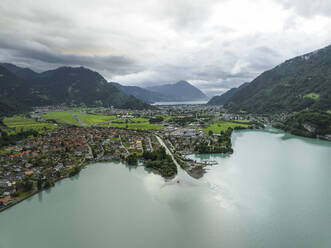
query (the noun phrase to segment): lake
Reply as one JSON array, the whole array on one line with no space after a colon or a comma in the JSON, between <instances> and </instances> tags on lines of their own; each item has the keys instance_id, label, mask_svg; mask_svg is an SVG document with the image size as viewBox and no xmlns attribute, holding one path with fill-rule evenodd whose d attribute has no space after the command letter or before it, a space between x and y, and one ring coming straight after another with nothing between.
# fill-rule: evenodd
<instances>
[{"instance_id":1,"label":"lake","mask_svg":"<svg viewBox=\"0 0 331 248\"><path fill-rule=\"evenodd\" d=\"M218 161L218 165L210 167L204 177L198 180L191 178L182 171L174 181L166 182L159 176L147 172L142 167L134 168L114 163L102 163L90 165L76 177L60 181L52 189L43 192L5 211L0 214L0 248L51 248L130 247L159 248L168 247L189 248L250 247L278 247L312 247L327 248L331 247L331 142L296 137L270 128L270 131L242 131L233 133L234 154L229 156L213 155L193 156L197 160L209 159Z\"/></svg>"},{"instance_id":2,"label":"lake","mask_svg":"<svg viewBox=\"0 0 331 248\"><path fill-rule=\"evenodd\" d=\"M175 101L169 102L171 101L167 102L156 102L151 105L200 105L205 104L209 101L207 100L202 100L200 101Z\"/></svg>"}]
</instances>

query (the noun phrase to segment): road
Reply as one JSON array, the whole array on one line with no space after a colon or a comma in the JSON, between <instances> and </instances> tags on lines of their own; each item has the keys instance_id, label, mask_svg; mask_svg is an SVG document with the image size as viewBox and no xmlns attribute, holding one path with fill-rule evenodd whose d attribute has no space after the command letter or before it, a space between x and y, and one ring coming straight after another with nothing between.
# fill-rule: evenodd
<instances>
[{"instance_id":1,"label":"road","mask_svg":"<svg viewBox=\"0 0 331 248\"><path fill-rule=\"evenodd\" d=\"M151 141L150 137L148 137L149 144L150 148L150 151L153 152L154 151Z\"/></svg>"},{"instance_id":2,"label":"road","mask_svg":"<svg viewBox=\"0 0 331 248\"><path fill-rule=\"evenodd\" d=\"M78 122L81 126L87 126L73 111L71 114Z\"/></svg>"},{"instance_id":3,"label":"road","mask_svg":"<svg viewBox=\"0 0 331 248\"><path fill-rule=\"evenodd\" d=\"M166 153L170 155L177 168L177 176L173 179L177 179L175 180L179 181L179 179L183 179L192 181L192 179L180 166L176 160L173 154L172 153L165 144L164 142L159 136L155 135L155 136L160 144L165 148L166 152Z\"/></svg>"},{"instance_id":4,"label":"road","mask_svg":"<svg viewBox=\"0 0 331 248\"><path fill-rule=\"evenodd\" d=\"M120 142L122 147L126 150L127 154L131 154L130 153L127 149L123 144L121 138L120 134L119 136Z\"/></svg>"}]
</instances>

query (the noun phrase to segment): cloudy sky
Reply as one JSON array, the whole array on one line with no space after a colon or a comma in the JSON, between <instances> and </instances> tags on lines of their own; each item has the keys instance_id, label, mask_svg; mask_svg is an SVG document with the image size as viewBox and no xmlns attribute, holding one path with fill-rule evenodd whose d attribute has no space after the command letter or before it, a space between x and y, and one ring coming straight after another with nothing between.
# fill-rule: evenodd
<instances>
[{"instance_id":1,"label":"cloudy sky","mask_svg":"<svg viewBox=\"0 0 331 248\"><path fill-rule=\"evenodd\" d=\"M13 63L41 71L65 65L75 66L82 65L96 70L109 80L119 82L123 84L145 86L175 82L182 79L187 80L209 94L218 93L252 79L265 70L269 69L289 58L306 53L331 44L331 0L325 0L152 0L55 0L0 0L0 61Z\"/></svg>"}]
</instances>

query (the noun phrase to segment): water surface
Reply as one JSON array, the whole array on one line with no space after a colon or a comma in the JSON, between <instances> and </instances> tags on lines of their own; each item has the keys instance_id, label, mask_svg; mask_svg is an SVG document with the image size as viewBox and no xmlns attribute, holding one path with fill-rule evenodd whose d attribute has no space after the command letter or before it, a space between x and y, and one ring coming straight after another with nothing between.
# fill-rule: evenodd
<instances>
[{"instance_id":1,"label":"water surface","mask_svg":"<svg viewBox=\"0 0 331 248\"><path fill-rule=\"evenodd\" d=\"M205 104L209 101L207 100L202 100L198 101L177 101L161 102L156 102L151 105L200 105Z\"/></svg>"},{"instance_id":2,"label":"water surface","mask_svg":"<svg viewBox=\"0 0 331 248\"><path fill-rule=\"evenodd\" d=\"M331 179L331 143L327 142L296 137L279 132L246 131L233 134L234 154L230 156L210 155L196 156L195 159L209 159L218 161L218 165L207 168L208 172L201 180L195 180L181 173L179 177L180 182L166 182L159 176L148 173L141 166L136 169L128 168L121 164L109 163L94 164L82 171L78 177L63 180L50 190L41 193L5 211L0 214L0 248L51 248L66 247L70 248L111 247L142 247L146 248L165 247L191 248L216 247L331 247Z\"/></svg>"}]
</instances>

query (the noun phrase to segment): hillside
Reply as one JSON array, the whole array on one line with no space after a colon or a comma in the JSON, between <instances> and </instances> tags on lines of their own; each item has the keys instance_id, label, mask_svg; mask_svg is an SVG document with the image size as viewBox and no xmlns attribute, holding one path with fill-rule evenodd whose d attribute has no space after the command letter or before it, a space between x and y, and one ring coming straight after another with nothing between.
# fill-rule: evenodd
<instances>
[{"instance_id":1,"label":"hillside","mask_svg":"<svg viewBox=\"0 0 331 248\"><path fill-rule=\"evenodd\" d=\"M149 104L143 102L132 96L127 95L114 86L109 84L100 74L91 70L81 67L77 68L67 67L62 67L57 69L44 72L39 74L25 68L21 68L10 64L4 64L12 71L10 71L0 65L0 87L1 91L0 108L0 115L10 115L16 113L24 112L30 109L34 106L49 105L57 105L64 104L70 106L83 106L94 107L99 106L108 107L113 106L118 108L137 109L152 108Z\"/></svg>"},{"instance_id":2,"label":"hillside","mask_svg":"<svg viewBox=\"0 0 331 248\"><path fill-rule=\"evenodd\" d=\"M268 113L287 112L300 111L304 109L321 110L325 111L331 109L331 45L323 49L291 59L272 69L263 73L255 79L247 86L237 91L229 100L225 107L232 111L236 112L242 110L254 113Z\"/></svg>"},{"instance_id":3,"label":"hillside","mask_svg":"<svg viewBox=\"0 0 331 248\"><path fill-rule=\"evenodd\" d=\"M98 73L83 67L74 68L70 67L62 67L57 69L44 72L39 75L35 80L35 87L48 96L53 103L62 103L73 106L83 105L90 106L102 106L107 107L112 106L122 108L139 108L150 107L148 105L131 96L125 94L115 87L111 85Z\"/></svg>"},{"instance_id":4,"label":"hillside","mask_svg":"<svg viewBox=\"0 0 331 248\"><path fill-rule=\"evenodd\" d=\"M282 129L295 135L303 136L313 138L320 138L328 140L331 140L331 114L329 113L314 111L315 112L309 111L303 111L298 113L295 113L288 118L286 120L284 123L278 123L274 126Z\"/></svg>"},{"instance_id":5,"label":"hillside","mask_svg":"<svg viewBox=\"0 0 331 248\"><path fill-rule=\"evenodd\" d=\"M202 92L197 88L190 84L186 81L180 81L174 84L168 84L157 86L148 87L145 89L167 96L167 101L187 101L198 100L207 99L208 97Z\"/></svg>"},{"instance_id":6,"label":"hillside","mask_svg":"<svg viewBox=\"0 0 331 248\"><path fill-rule=\"evenodd\" d=\"M45 101L42 97L37 94L35 90L31 87L25 81L21 79L11 72L2 66L0 66L0 116L6 115L10 115L18 112L23 111L29 110L31 106L36 105L41 105L45 103Z\"/></svg>"},{"instance_id":7,"label":"hillside","mask_svg":"<svg viewBox=\"0 0 331 248\"><path fill-rule=\"evenodd\" d=\"M145 102L152 102L163 101L167 101L167 96L162 95L162 94L145 89L140 87L134 86L125 86L118 83L112 82L110 84L116 87L128 95L131 95Z\"/></svg>"},{"instance_id":8,"label":"hillside","mask_svg":"<svg viewBox=\"0 0 331 248\"><path fill-rule=\"evenodd\" d=\"M7 63L0 63L0 65L4 67L11 72L21 79L25 80L29 80L32 81L32 79L36 78L39 74L28 68L24 68L17 66L13 64Z\"/></svg>"},{"instance_id":9,"label":"hillside","mask_svg":"<svg viewBox=\"0 0 331 248\"><path fill-rule=\"evenodd\" d=\"M240 89L248 85L250 83L245 83L236 88L232 88L221 95L219 96L215 96L211 99L209 101L207 104L210 105L222 105L226 104L229 99Z\"/></svg>"}]
</instances>

